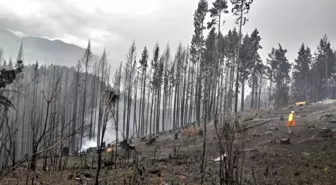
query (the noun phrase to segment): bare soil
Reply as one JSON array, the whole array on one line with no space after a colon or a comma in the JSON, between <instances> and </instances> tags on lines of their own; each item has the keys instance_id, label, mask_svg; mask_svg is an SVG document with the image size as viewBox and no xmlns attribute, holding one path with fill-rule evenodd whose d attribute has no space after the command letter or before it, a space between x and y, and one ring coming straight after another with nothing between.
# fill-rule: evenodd
<instances>
[{"instance_id":1,"label":"bare soil","mask_svg":"<svg viewBox=\"0 0 336 185\"><path fill-rule=\"evenodd\" d=\"M303 185L336 185L336 136L335 131L336 123L330 123L324 119L320 119L323 115L336 113L336 107L334 103L329 105L320 104L301 107L293 107L281 110L250 112L243 113L242 119L254 118L246 122L249 128L247 132L247 142L245 148L245 155L244 177L246 184ZM175 141L173 133L168 132L160 135L157 141L150 145L140 142L138 138L134 142L136 149L137 165L119 165L118 169L103 168L101 174L101 184L117 185L122 184L162 184L177 185L181 184L196 185L200 184L201 180L200 170L203 141L203 136L185 137L181 135ZM76 179L76 173L83 180L88 184L93 184L96 169L81 170L73 167L74 163L78 163L78 159L71 158L67 170L34 173L30 173L30 177L35 175L34 183L39 184L60 185L83 184ZM219 163L212 160L220 155L214 127L211 122L208 126L208 138L207 165L204 184L219 184ZM1 185L26 184L27 171L23 170L16 170L0 182ZM291 110L296 110L296 127L292 129L293 134L289 135L285 125L287 117ZM319 129L324 127L330 128L333 132L325 137L321 137ZM281 144L279 140L289 137L291 144ZM270 120L266 124L264 120ZM28 182L31 184L31 177Z\"/></svg>"}]
</instances>

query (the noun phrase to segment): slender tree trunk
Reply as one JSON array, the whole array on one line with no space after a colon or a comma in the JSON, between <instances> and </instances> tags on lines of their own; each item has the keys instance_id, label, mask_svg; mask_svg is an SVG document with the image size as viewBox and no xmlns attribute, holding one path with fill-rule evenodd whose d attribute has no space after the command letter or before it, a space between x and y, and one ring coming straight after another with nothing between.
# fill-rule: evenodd
<instances>
[{"instance_id":1,"label":"slender tree trunk","mask_svg":"<svg viewBox=\"0 0 336 185\"><path fill-rule=\"evenodd\" d=\"M318 73L317 78L318 78L317 81L316 97L316 102L320 100L320 97L319 92L321 87L320 86L320 77Z\"/></svg>"},{"instance_id":2,"label":"slender tree trunk","mask_svg":"<svg viewBox=\"0 0 336 185\"><path fill-rule=\"evenodd\" d=\"M23 107L23 116L22 116L23 118L22 123L21 144L21 154L24 155L27 153L26 146L30 144L27 144L28 139L26 133L27 132L26 129L26 104L27 100L28 99L24 98ZM25 93L28 98L29 96L29 95L27 91L27 78L25 78L25 83L24 81L25 86L24 91L24 95Z\"/></svg>"},{"instance_id":3,"label":"slender tree trunk","mask_svg":"<svg viewBox=\"0 0 336 185\"><path fill-rule=\"evenodd\" d=\"M98 96L99 92L99 71L95 78L95 81L96 87L94 88L98 90L95 90L94 105L95 105L94 114L93 130L93 133L92 138L95 138L96 137L97 127L97 111L98 113L99 107L99 102L96 97L97 94ZM98 110L97 109L98 107Z\"/></svg>"},{"instance_id":4,"label":"slender tree trunk","mask_svg":"<svg viewBox=\"0 0 336 185\"><path fill-rule=\"evenodd\" d=\"M124 86L124 104L123 109L124 107L123 114L123 132L125 135L126 131L126 120L127 104L128 96L130 96L126 93L128 93L127 90L127 85L128 81L127 83L128 74L127 69L126 69L124 84L125 88Z\"/></svg>"},{"instance_id":5,"label":"slender tree trunk","mask_svg":"<svg viewBox=\"0 0 336 185\"><path fill-rule=\"evenodd\" d=\"M85 74L84 89L83 102L82 107L83 105L82 110L82 115L81 132L80 147L82 150L83 140L84 134L85 118L86 102L87 84L88 68L88 64L86 64L85 67Z\"/></svg>"},{"instance_id":6,"label":"slender tree trunk","mask_svg":"<svg viewBox=\"0 0 336 185\"><path fill-rule=\"evenodd\" d=\"M132 96L131 98L132 94L132 84L133 80L132 73L130 73L129 80L130 80L129 84L130 82L128 89L128 94L127 109L127 113L126 130L126 141L130 140L129 139L130 123L131 110Z\"/></svg>"},{"instance_id":7,"label":"slender tree trunk","mask_svg":"<svg viewBox=\"0 0 336 185\"><path fill-rule=\"evenodd\" d=\"M167 78L166 70L167 70L166 68L168 67L164 67L164 78L163 82L164 80L163 95L163 104L162 108L163 106L162 115L162 123L161 121L162 127L161 125L163 133L165 130L165 126L166 128L165 124L166 122L165 118L167 117L165 117L167 110L167 80L169 80L165 78Z\"/></svg>"},{"instance_id":8,"label":"slender tree trunk","mask_svg":"<svg viewBox=\"0 0 336 185\"><path fill-rule=\"evenodd\" d=\"M206 163L206 159L207 139L207 126L209 118L209 112L210 111L206 110L210 108L209 101L208 101L210 97L210 89L211 85L208 80L209 80L209 74L205 74L208 75L204 77L204 100L203 98L204 103L203 107L204 111L203 110L204 116L204 130L203 148L202 155L201 172L203 177L204 175ZM207 70L209 70L208 68Z\"/></svg>"},{"instance_id":9,"label":"slender tree trunk","mask_svg":"<svg viewBox=\"0 0 336 185\"><path fill-rule=\"evenodd\" d=\"M133 115L134 113L133 122L133 134L135 133L134 130L135 129L137 136L138 138L139 136L139 129L137 125L137 117L136 119L137 115L137 95L138 79L136 79L140 76L137 74L135 78L134 89L134 106Z\"/></svg>"},{"instance_id":10,"label":"slender tree trunk","mask_svg":"<svg viewBox=\"0 0 336 185\"><path fill-rule=\"evenodd\" d=\"M307 103L308 99L308 71L306 71L305 76L305 100Z\"/></svg>"},{"instance_id":11,"label":"slender tree trunk","mask_svg":"<svg viewBox=\"0 0 336 185\"><path fill-rule=\"evenodd\" d=\"M180 113L179 115L180 111L180 101L181 103L180 98L181 94L180 92L180 88L181 82L180 81L181 77L179 74L178 80L179 78L178 87L176 93L177 98L176 105L177 105L176 110L176 122L178 126L177 126L178 128L182 126L180 122Z\"/></svg>"},{"instance_id":12,"label":"slender tree trunk","mask_svg":"<svg viewBox=\"0 0 336 185\"><path fill-rule=\"evenodd\" d=\"M114 159L115 169L117 169L117 162L118 150L118 146L117 148L119 141L119 102L120 104L119 99L116 103L115 121L115 126L116 138L116 142L115 146L116 150L115 152ZM118 88L117 91L120 92L122 70L122 65L120 65L116 82ZM120 94L119 95L120 97Z\"/></svg>"},{"instance_id":13,"label":"slender tree trunk","mask_svg":"<svg viewBox=\"0 0 336 185\"><path fill-rule=\"evenodd\" d=\"M116 145L115 150L116 148L114 159L115 169L117 169L117 164L118 150L118 146L117 148L119 141L119 101L117 101L116 106L116 114L115 112L116 116L115 123L116 139L116 143L115 147ZM120 82L118 83L119 85L119 92L120 90ZM121 72L120 70L120 74L121 76Z\"/></svg>"},{"instance_id":14,"label":"slender tree trunk","mask_svg":"<svg viewBox=\"0 0 336 185\"><path fill-rule=\"evenodd\" d=\"M156 123L157 107L157 89L155 89L153 95L154 93L154 102L152 110L153 108L153 123L152 121L153 125L153 128L152 133L154 134L156 133L156 129L157 123Z\"/></svg>"},{"instance_id":15,"label":"slender tree trunk","mask_svg":"<svg viewBox=\"0 0 336 185\"><path fill-rule=\"evenodd\" d=\"M198 91L197 94L198 92L197 101L197 121L199 126L200 126L201 118L201 106L202 90L201 92L202 88L202 87L201 83L203 75L202 76L203 72L203 67L201 63L201 60L199 63L199 67L198 72L199 72L197 76L198 76L198 88L197 86ZM204 108L204 103L203 106Z\"/></svg>"},{"instance_id":16,"label":"slender tree trunk","mask_svg":"<svg viewBox=\"0 0 336 185\"><path fill-rule=\"evenodd\" d=\"M244 111L244 97L245 93L244 95L245 85L245 80L243 79L241 83L242 83L242 85L241 89L242 87L241 92L241 111Z\"/></svg>"},{"instance_id":17,"label":"slender tree trunk","mask_svg":"<svg viewBox=\"0 0 336 185\"><path fill-rule=\"evenodd\" d=\"M185 98L186 90L185 92L186 86L186 70L185 68L184 73L184 74L180 76L182 76L182 80L181 80L183 83L182 94L181 109L181 115L180 113L181 117L180 119L181 121L181 126L184 126L185 125L184 120L184 115L185 115L184 113L185 109L184 111L185 107Z\"/></svg>"},{"instance_id":18,"label":"slender tree trunk","mask_svg":"<svg viewBox=\"0 0 336 185\"><path fill-rule=\"evenodd\" d=\"M146 119L146 123L145 134L149 133L151 128L151 124L150 121L151 119L149 114L150 112L149 113L150 105L150 90L148 87L147 96L147 111L146 116L147 114Z\"/></svg>"},{"instance_id":19,"label":"slender tree trunk","mask_svg":"<svg viewBox=\"0 0 336 185\"><path fill-rule=\"evenodd\" d=\"M196 125L200 126L200 117L201 119L200 112L201 103L200 100L201 96L201 92L199 92L199 87L200 73L199 69L200 67L197 63L195 69L195 74L194 91L194 95L193 116L195 124L198 124Z\"/></svg>"},{"instance_id":20,"label":"slender tree trunk","mask_svg":"<svg viewBox=\"0 0 336 185\"><path fill-rule=\"evenodd\" d=\"M238 109L238 100L239 84L239 76L240 62L239 57L240 53L241 39L242 28L243 14L243 8L241 8L240 15L240 16L239 33L238 50L236 58L237 67L236 72L236 76L235 93L235 103L234 112L237 113ZM243 7L243 5L244 1L241 1L241 5L239 6ZM243 87L243 84L242 85Z\"/></svg>"},{"instance_id":21,"label":"slender tree trunk","mask_svg":"<svg viewBox=\"0 0 336 185\"><path fill-rule=\"evenodd\" d=\"M154 128L153 119L153 111L154 101L155 93L154 95L154 90L152 90L152 97L150 109L151 109L150 114L150 118L149 116L150 120L150 135L152 135L154 129L152 128Z\"/></svg>"},{"instance_id":22,"label":"slender tree trunk","mask_svg":"<svg viewBox=\"0 0 336 185\"><path fill-rule=\"evenodd\" d=\"M255 84L253 78L252 81L251 93L251 97L250 108L253 109L254 109L254 96Z\"/></svg>"},{"instance_id":23,"label":"slender tree trunk","mask_svg":"<svg viewBox=\"0 0 336 185\"><path fill-rule=\"evenodd\" d=\"M78 93L79 77L80 73L79 75L79 69L78 67L76 74L76 79L75 92L73 108L72 128L72 132L74 133L76 129L77 119L77 109ZM76 135L75 133L72 137L71 146L71 151L73 154L78 151L76 148L77 144L76 139Z\"/></svg>"},{"instance_id":24,"label":"slender tree trunk","mask_svg":"<svg viewBox=\"0 0 336 185\"><path fill-rule=\"evenodd\" d=\"M225 74L223 70L221 70L222 72L220 79L220 87L218 91L219 96L220 96L219 111L220 114L223 114L223 101L225 94L224 96L225 91L223 87L224 86L225 86L227 85L222 83L224 83L224 76ZM225 66L225 64L222 65Z\"/></svg>"},{"instance_id":25,"label":"slender tree trunk","mask_svg":"<svg viewBox=\"0 0 336 185\"><path fill-rule=\"evenodd\" d=\"M234 73L236 69L236 68L233 64L230 71L230 87L228 91L229 91L228 106L228 107L232 112L232 107L233 103L232 103L234 98L233 94L234 92L233 90L235 78L234 77Z\"/></svg>"},{"instance_id":26,"label":"slender tree trunk","mask_svg":"<svg viewBox=\"0 0 336 185\"><path fill-rule=\"evenodd\" d=\"M95 103L96 91L96 73L95 73L92 78L93 80L92 79L93 86L92 90L91 103L91 107L92 111L91 109L90 120L90 125L89 138L90 140L93 139L95 134L94 133L94 129L95 125L93 124L97 121L95 120L93 121L94 116L94 112L96 112L96 108L94 108Z\"/></svg>"},{"instance_id":27,"label":"slender tree trunk","mask_svg":"<svg viewBox=\"0 0 336 185\"><path fill-rule=\"evenodd\" d=\"M186 81L186 95L184 107L185 111L184 109L184 122L188 124L190 124L191 123L189 115L189 107L190 91L190 68L188 64L188 66L186 76L187 80Z\"/></svg>"},{"instance_id":28,"label":"slender tree trunk","mask_svg":"<svg viewBox=\"0 0 336 185\"><path fill-rule=\"evenodd\" d=\"M174 102L173 105L174 103L173 114L173 129L176 129L178 126L177 121L176 123L177 118L176 120L177 105L177 95L178 97L177 92L177 83L175 86L174 98Z\"/></svg>"},{"instance_id":29,"label":"slender tree trunk","mask_svg":"<svg viewBox=\"0 0 336 185\"><path fill-rule=\"evenodd\" d=\"M99 101L99 104L98 120L97 133L97 146L99 146L102 141L100 141L101 137L102 129L103 114L103 107L104 103L101 98ZM102 66L101 71L100 88L100 93L101 95L104 91L105 89L104 79L106 74L105 73L105 64L103 60L102 59L101 66Z\"/></svg>"},{"instance_id":30,"label":"slender tree trunk","mask_svg":"<svg viewBox=\"0 0 336 185\"><path fill-rule=\"evenodd\" d=\"M228 88L227 88L229 85L229 76L230 72L229 68L226 68L225 71L226 71L225 74L226 78L225 76L225 83L224 90L225 94L224 99L224 114L227 110L228 106L228 100L230 93L228 92Z\"/></svg>"},{"instance_id":31,"label":"slender tree trunk","mask_svg":"<svg viewBox=\"0 0 336 185\"><path fill-rule=\"evenodd\" d=\"M161 104L160 106L161 100L161 82L158 83L157 96L157 109L156 113L157 111L156 116L156 133L159 133L160 131L160 116ZM161 77L157 77L160 79L161 81ZM163 131L163 128L162 129Z\"/></svg>"},{"instance_id":32,"label":"slender tree trunk","mask_svg":"<svg viewBox=\"0 0 336 185\"><path fill-rule=\"evenodd\" d=\"M259 89L258 104L258 109L262 108L261 107L261 97L262 83L263 76L261 73L260 78L259 85Z\"/></svg>"},{"instance_id":33,"label":"slender tree trunk","mask_svg":"<svg viewBox=\"0 0 336 185\"><path fill-rule=\"evenodd\" d=\"M104 118L100 121L102 121L101 126L102 124L101 134L100 143L98 145L97 158L98 156L97 165L98 165L96 175L95 181L95 185L98 185L99 183L99 176L101 168L102 158L102 154L103 150L102 148L104 141L104 136L106 131L106 127L108 119L107 115L105 114L106 112L105 108L102 107L102 109L104 113ZM103 101L103 98L101 98L101 101ZM100 105L103 106L103 104Z\"/></svg>"},{"instance_id":34,"label":"slender tree trunk","mask_svg":"<svg viewBox=\"0 0 336 185\"><path fill-rule=\"evenodd\" d=\"M143 75L141 75L140 80L140 89L139 100L140 98L139 102L139 106L138 119L139 130L138 131L138 135L137 137L144 135L142 133L143 128L142 119L142 112L143 100L144 102L143 97L143 85L142 87L143 79Z\"/></svg>"},{"instance_id":35,"label":"slender tree trunk","mask_svg":"<svg viewBox=\"0 0 336 185\"><path fill-rule=\"evenodd\" d=\"M62 110L59 111L62 111L62 115L61 132L61 139L63 139L66 121L66 111L67 107L65 106L67 101L67 95L66 97L67 92L68 80L68 70L66 71L65 84L64 86L65 86L63 94L64 94L62 105ZM63 153L62 151L60 157L58 169L61 170L62 168L62 161ZM64 143L63 145L63 140L61 142L60 145L60 146L61 152L63 147Z\"/></svg>"},{"instance_id":36,"label":"slender tree trunk","mask_svg":"<svg viewBox=\"0 0 336 185\"><path fill-rule=\"evenodd\" d=\"M16 108L15 117L16 127L14 128L18 128L17 134L16 132L14 136L15 140L19 141L19 130L20 120L19 115L20 117L20 93L17 93L16 98ZM18 147L17 147L19 151L16 151L16 146L17 144L14 140L13 143L13 156L12 165L15 166L16 162L17 155L20 155L20 148ZM19 86L19 80L17 80L16 83L16 88L19 92L20 91ZM19 142L17 143L21 144ZM20 157L22 156L18 156Z\"/></svg>"},{"instance_id":37,"label":"slender tree trunk","mask_svg":"<svg viewBox=\"0 0 336 185\"><path fill-rule=\"evenodd\" d=\"M270 85L269 94L269 98L268 107L271 108L271 103L272 89L272 80L270 80Z\"/></svg>"},{"instance_id":38,"label":"slender tree trunk","mask_svg":"<svg viewBox=\"0 0 336 185\"><path fill-rule=\"evenodd\" d=\"M191 77L190 92L191 90L190 94L189 113L189 118L188 123L193 122L193 114L194 110L193 112L194 98L195 100L194 95L194 90L196 87L194 84L194 75L195 65L194 62L191 66L190 73L191 71Z\"/></svg>"},{"instance_id":39,"label":"slender tree trunk","mask_svg":"<svg viewBox=\"0 0 336 185\"><path fill-rule=\"evenodd\" d=\"M173 129L172 118L172 114L173 106L172 101L173 103L172 99L173 99L172 93L172 89L170 85L169 84L168 91L168 104L167 123L169 123L169 125L167 125L167 129Z\"/></svg>"}]
</instances>

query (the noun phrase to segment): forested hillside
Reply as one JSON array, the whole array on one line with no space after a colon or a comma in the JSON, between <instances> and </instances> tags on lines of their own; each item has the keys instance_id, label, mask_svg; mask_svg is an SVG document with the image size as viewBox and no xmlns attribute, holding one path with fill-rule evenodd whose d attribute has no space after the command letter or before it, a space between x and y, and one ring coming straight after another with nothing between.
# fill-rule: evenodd
<instances>
[{"instance_id":1,"label":"forested hillside","mask_svg":"<svg viewBox=\"0 0 336 185\"><path fill-rule=\"evenodd\" d=\"M51 40L44 38L29 36L20 37L9 31L8 30L0 29L0 47L6 52L2 53L7 61L11 56L14 60L17 54L19 46L23 41L25 48L25 56L24 58L26 63L31 63L37 61L44 64L55 64L67 66L69 67L75 64L78 59L83 55L85 49L73 44L69 44L64 42L60 40ZM93 56L93 60L98 60L98 56Z\"/></svg>"},{"instance_id":2,"label":"forested hillside","mask_svg":"<svg viewBox=\"0 0 336 185\"><path fill-rule=\"evenodd\" d=\"M106 88L108 87L103 79L98 78L96 69L94 73L85 74L85 63L79 62L77 66L72 68L55 65L44 66L37 63L25 65L22 73L18 74L14 82L6 87L6 90L2 90L2 95L12 102L13 108L3 110L1 137L2 141L8 141L5 146L3 142L1 146L2 165L11 161L15 164L15 161L20 160L25 156L43 149L47 148L59 141L61 146L71 146L72 152L76 151L81 144L81 136L89 134L90 138L94 138L96 113L98 91L101 87ZM12 61L2 60L1 69L11 69L15 66ZM17 60L22 60L24 53L24 47L20 47ZM87 100L84 107L83 104L85 98ZM15 157L10 153L15 152ZM85 129L79 129L84 125ZM5 160L10 158L13 160Z\"/></svg>"},{"instance_id":3,"label":"forested hillside","mask_svg":"<svg viewBox=\"0 0 336 185\"><path fill-rule=\"evenodd\" d=\"M24 66L22 72L16 74L14 81L0 87L0 142L0 165L4 168L18 164L24 160L30 160L30 168L34 170L39 167L37 161L42 155L44 158L43 167L44 171L49 164L48 159L55 155L62 156L64 147L68 147L71 155L77 155L82 149L85 142L93 140L98 148L103 146L102 141L130 143L130 139L156 135L164 131L175 130L190 125L204 126L202 133L207 137L207 124L219 117L237 116L239 112L266 109L280 110L300 101L312 103L327 99L336 99L336 52L325 34L314 48L308 48L302 40L302 46L297 49L297 57L293 62L286 58L287 48L280 43L270 50L267 58L261 58L259 52L262 47L260 42L263 38L256 27L250 34L243 31L253 1L244 0L232 1L233 9L231 13L237 18L237 26L225 33L221 32L223 25L223 16L230 13L227 1L217 0L210 6L206 0L200 0L194 15L194 29L190 46L180 44L175 52L169 46L161 43L152 48L137 48L136 41L131 43L125 59L120 66L112 66L118 70L112 71L104 49L98 61L92 53L90 40L76 66L70 67L60 66L55 64L47 65L26 62L24 55L29 46L22 42L18 50L17 57L9 59L3 57L4 49L0 49L1 76L10 70L17 69L16 62L23 61ZM98 149L98 170L102 159ZM211 17L210 23L205 21L207 14ZM206 139L204 139L204 155L207 147ZM202 166L206 159L202 158Z\"/></svg>"}]
</instances>

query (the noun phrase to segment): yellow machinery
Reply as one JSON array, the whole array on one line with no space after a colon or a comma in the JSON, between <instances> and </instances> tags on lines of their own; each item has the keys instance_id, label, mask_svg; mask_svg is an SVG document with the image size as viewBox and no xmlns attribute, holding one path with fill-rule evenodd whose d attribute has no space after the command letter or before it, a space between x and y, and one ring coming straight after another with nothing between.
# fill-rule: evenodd
<instances>
[{"instance_id":1,"label":"yellow machinery","mask_svg":"<svg viewBox=\"0 0 336 185\"><path fill-rule=\"evenodd\" d=\"M296 102L296 106L303 106L307 105L307 102L305 101L301 102Z\"/></svg>"},{"instance_id":2,"label":"yellow machinery","mask_svg":"<svg viewBox=\"0 0 336 185\"><path fill-rule=\"evenodd\" d=\"M111 153L113 152L113 145L109 144L108 145L106 149L106 152Z\"/></svg>"},{"instance_id":3,"label":"yellow machinery","mask_svg":"<svg viewBox=\"0 0 336 185\"><path fill-rule=\"evenodd\" d=\"M107 147L106 150L108 153L112 153L113 152L113 148L111 147Z\"/></svg>"}]
</instances>

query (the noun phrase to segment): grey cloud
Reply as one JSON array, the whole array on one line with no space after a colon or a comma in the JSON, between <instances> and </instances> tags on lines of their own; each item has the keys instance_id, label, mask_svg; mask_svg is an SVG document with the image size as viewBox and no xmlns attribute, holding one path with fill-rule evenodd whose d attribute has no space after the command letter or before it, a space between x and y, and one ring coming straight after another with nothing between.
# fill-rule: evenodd
<instances>
[{"instance_id":1,"label":"grey cloud","mask_svg":"<svg viewBox=\"0 0 336 185\"><path fill-rule=\"evenodd\" d=\"M198 0L157 0L161 8L150 15L136 15L131 11L127 14L104 13L101 9L97 9L92 13L85 13L79 9L72 5L67 4L65 0L51 1L45 1L39 0L46 9L42 13L43 17L29 20L25 20L8 11L0 9L0 27L20 31L32 36L46 36L52 38L62 37L66 34L70 34L82 40L87 40L89 36L84 28L90 28L107 31L114 36L92 40L92 45L97 54L101 54L103 48L94 46L94 42L101 42L105 45L110 57L118 62L125 59L126 52L134 39L136 42L139 56L143 47L147 45L150 51L157 41L162 48L169 42L173 53L180 41L185 45L190 42L193 30L192 17L197 4ZM257 0L253 5L251 11L248 16L250 20L244 27L243 32L250 32L255 28L259 29L262 39L263 48L261 55L265 58L272 47L276 47L278 42L289 50L289 56L292 60L296 55L297 50L302 42L306 43L314 50L319 40L326 32L332 41L336 41L336 0L284 0L280 1L262 0ZM225 32L234 27L232 15L226 15L227 24L223 25L223 31Z\"/></svg>"},{"instance_id":2,"label":"grey cloud","mask_svg":"<svg viewBox=\"0 0 336 185\"><path fill-rule=\"evenodd\" d=\"M135 39L138 46L138 50L142 50L145 44L152 48L158 40L162 46L169 42L176 46L180 40L190 41L190 32L192 28L192 24L184 24L192 20L192 16L194 9L194 2L181 3L178 1L172 1L169 2L161 0L160 2L163 9L149 16L143 16L133 15L131 12L127 15L121 16L118 14L109 13L109 14L104 13L98 9L93 13L88 14L71 5L65 4L65 1L42 1L45 9L42 13L43 17L36 19L25 20L9 12L6 16L0 16L0 26L9 29L23 32L28 35L37 36L45 36L51 38L61 37L65 34L69 34L79 38L86 39L89 37L83 28L93 28L99 30L105 30L119 38L116 42L111 38L103 38L99 41L105 41L106 47L110 54L118 58L123 59L131 42Z\"/></svg>"},{"instance_id":3,"label":"grey cloud","mask_svg":"<svg viewBox=\"0 0 336 185\"><path fill-rule=\"evenodd\" d=\"M297 57L297 52L300 46L303 42L313 50L311 51L315 51L319 41L326 33L333 46L336 46L336 0L321 0L317 1L313 0L283 0L279 1L271 0L258 0L260 1L255 1L248 16L250 21L244 27L243 32L251 32L254 28L258 28L262 39L261 43L264 49L260 52L263 59L266 58L272 47L277 47L278 42L279 43L288 50L288 59L291 61Z\"/></svg>"}]
</instances>

